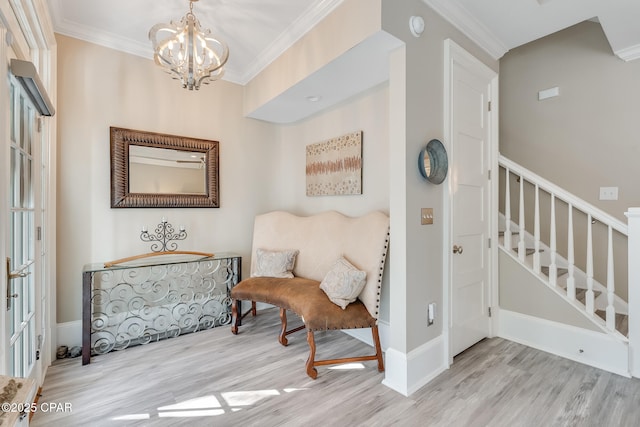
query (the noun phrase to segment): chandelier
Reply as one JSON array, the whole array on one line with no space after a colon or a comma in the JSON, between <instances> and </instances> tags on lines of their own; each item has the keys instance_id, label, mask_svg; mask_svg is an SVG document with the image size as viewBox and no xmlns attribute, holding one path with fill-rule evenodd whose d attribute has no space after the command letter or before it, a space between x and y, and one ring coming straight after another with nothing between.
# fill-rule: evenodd
<instances>
[{"instance_id":1,"label":"chandelier","mask_svg":"<svg viewBox=\"0 0 640 427\"><path fill-rule=\"evenodd\" d=\"M211 81L221 78L224 73L223 67L228 60L229 50L225 43L212 37L209 29L201 30L200 24L193 12L193 3L199 0L190 0L190 11L177 23L173 21L169 24L160 23L153 26L149 31L149 35L154 51L154 62L172 75L174 79L181 79L182 87L190 90L199 89L202 83L207 84Z\"/></svg>"}]
</instances>

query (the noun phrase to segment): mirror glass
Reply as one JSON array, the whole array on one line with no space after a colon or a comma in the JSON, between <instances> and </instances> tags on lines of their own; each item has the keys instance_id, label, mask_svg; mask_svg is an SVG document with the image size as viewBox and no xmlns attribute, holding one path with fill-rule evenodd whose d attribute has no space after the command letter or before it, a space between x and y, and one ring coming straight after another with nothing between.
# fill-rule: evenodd
<instances>
[{"instance_id":1,"label":"mirror glass","mask_svg":"<svg viewBox=\"0 0 640 427\"><path fill-rule=\"evenodd\" d=\"M431 159L427 150L424 150L423 155L423 164L424 172L425 172L424 176L428 178L431 174Z\"/></svg>"},{"instance_id":2,"label":"mirror glass","mask_svg":"<svg viewBox=\"0 0 640 427\"><path fill-rule=\"evenodd\" d=\"M206 140L111 127L111 208L142 207L219 207L218 169L219 165L219 142Z\"/></svg>"},{"instance_id":3,"label":"mirror glass","mask_svg":"<svg viewBox=\"0 0 640 427\"><path fill-rule=\"evenodd\" d=\"M129 192L134 193L179 194L206 194L206 154L199 152L134 145L129 145Z\"/></svg>"}]
</instances>

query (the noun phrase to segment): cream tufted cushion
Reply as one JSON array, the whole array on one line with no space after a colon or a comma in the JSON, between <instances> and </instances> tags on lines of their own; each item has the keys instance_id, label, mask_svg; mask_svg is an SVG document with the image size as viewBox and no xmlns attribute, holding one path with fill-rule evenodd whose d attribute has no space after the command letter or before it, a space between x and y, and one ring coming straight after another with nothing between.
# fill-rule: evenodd
<instances>
[{"instance_id":1,"label":"cream tufted cushion","mask_svg":"<svg viewBox=\"0 0 640 427\"><path fill-rule=\"evenodd\" d=\"M366 282L366 272L359 270L343 257L340 257L334 264L322 281L320 287L327 295L333 303L345 309L347 305L355 301L362 290Z\"/></svg>"}]
</instances>

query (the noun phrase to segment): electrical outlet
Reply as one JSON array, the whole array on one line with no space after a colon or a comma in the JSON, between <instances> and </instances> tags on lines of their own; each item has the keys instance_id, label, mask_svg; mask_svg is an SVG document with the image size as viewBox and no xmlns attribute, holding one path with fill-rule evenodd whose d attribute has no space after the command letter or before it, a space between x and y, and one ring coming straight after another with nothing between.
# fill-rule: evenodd
<instances>
[{"instance_id":1,"label":"electrical outlet","mask_svg":"<svg viewBox=\"0 0 640 427\"><path fill-rule=\"evenodd\" d=\"M618 200L618 187L600 187L599 201L600 200Z\"/></svg>"},{"instance_id":2,"label":"electrical outlet","mask_svg":"<svg viewBox=\"0 0 640 427\"><path fill-rule=\"evenodd\" d=\"M427 314L428 326L433 325L435 319L436 313L435 314L436 308L436 303L429 303L427 309Z\"/></svg>"}]
</instances>

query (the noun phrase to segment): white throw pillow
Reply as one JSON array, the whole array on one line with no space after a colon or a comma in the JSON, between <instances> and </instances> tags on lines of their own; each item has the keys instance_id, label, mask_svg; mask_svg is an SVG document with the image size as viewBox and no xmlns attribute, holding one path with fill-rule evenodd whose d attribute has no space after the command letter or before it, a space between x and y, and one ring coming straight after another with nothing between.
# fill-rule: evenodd
<instances>
[{"instance_id":1,"label":"white throw pillow","mask_svg":"<svg viewBox=\"0 0 640 427\"><path fill-rule=\"evenodd\" d=\"M256 256L255 269L251 276L256 277L294 278L293 272L296 258L300 250L292 250L272 251L259 248L256 251Z\"/></svg>"},{"instance_id":2,"label":"white throw pillow","mask_svg":"<svg viewBox=\"0 0 640 427\"><path fill-rule=\"evenodd\" d=\"M366 272L359 270L350 263L343 257L337 260L321 282L320 287L327 295L332 302L344 309L349 304L355 301L365 285L366 281Z\"/></svg>"}]
</instances>

